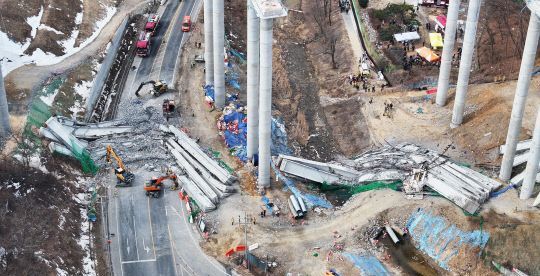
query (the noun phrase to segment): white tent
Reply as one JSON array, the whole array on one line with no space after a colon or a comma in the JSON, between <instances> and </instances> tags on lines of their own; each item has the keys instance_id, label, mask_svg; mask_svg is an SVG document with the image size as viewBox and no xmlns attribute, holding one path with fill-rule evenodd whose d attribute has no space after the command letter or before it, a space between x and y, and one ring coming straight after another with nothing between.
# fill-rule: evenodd
<instances>
[{"instance_id":1,"label":"white tent","mask_svg":"<svg viewBox=\"0 0 540 276\"><path fill-rule=\"evenodd\" d=\"M416 32L410 32L395 34L394 37L397 42L403 42L415 40L421 39L420 38L419 34L415 31Z\"/></svg>"}]
</instances>

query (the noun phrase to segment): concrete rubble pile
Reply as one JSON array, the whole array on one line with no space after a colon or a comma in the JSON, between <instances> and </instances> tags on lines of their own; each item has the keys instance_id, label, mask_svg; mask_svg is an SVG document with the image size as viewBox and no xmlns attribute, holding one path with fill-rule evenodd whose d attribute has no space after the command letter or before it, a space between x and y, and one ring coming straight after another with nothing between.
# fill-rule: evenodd
<instances>
[{"instance_id":1,"label":"concrete rubble pile","mask_svg":"<svg viewBox=\"0 0 540 276\"><path fill-rule=\"evenodd\" d=\"M174 136L165 140L166 146L175 159L180 168L185 172L185 176L181 177L180 180L187 193L198 203L200 208L206 212L214 210L221 199L226 197L236 191L231 186L237 179L226 170L219 165L215 160L206 155L197 143L176 127L172 126L161 126L160 129L165 132L172 133Z\"/></svg>"},{"instance_id":2,"label":"concrete rubble pile","mask_svg":"<svg viewBox=\"0 0 540 276\"><path fill-rule=\"evenodd\" d=\"M402 144L397 146L386 146L366 153L349 162L347 166L328 163L324 163L288 156L280 155L276 163L278 168L287 175L310 181L321 183L347 185L360 185L367 182L391 180L400 180L406 182L404 190L422 194L423 186L427 186L470 213L475 213L483 202L489 198L491 192L501 187L500 183L488 177L469 168L458 165L447 158L437 153L412 144Z\"/></svg>"},{"instance_id":3,"label":"concrete rubble pile","mask_svg":"<svg viewBox=\"0 0 540 276\"><path fill-rule=\"evenodd\" d=\"M99 123L85 123L76 121L65 117L53 116L48 119L45 123L45 126L39 129L39 135L50 140L49 148L54 154L54 152L70 156L73 156L73 152L78 152L87 148L88 146L88 142L102 137L126 134L133 132L133 127L127 126L122 126L120 121L114 121Z\"/></svg>"},{"instance_id":4,"label":"concrete rubble pile","mask_svg":"<svg viewBox=\"0 0 540 276\"><path fill-rule=\"evenodd\" d=\"M516 155L514 159L513 166L514 169L524 164L528 161L530 153L530 149L532 145L532 140L525 140L518 143L516 150ZM513 177L510 181L510 183L516 186L520 186L522 184L525 177L525 169L522 172ZM507 145L501 145L499 149L499 154L503 156L506 146ZM536 182L540 182L540 163L537 170L539 172L536 177Z\"/></svg>"}]
</instances>

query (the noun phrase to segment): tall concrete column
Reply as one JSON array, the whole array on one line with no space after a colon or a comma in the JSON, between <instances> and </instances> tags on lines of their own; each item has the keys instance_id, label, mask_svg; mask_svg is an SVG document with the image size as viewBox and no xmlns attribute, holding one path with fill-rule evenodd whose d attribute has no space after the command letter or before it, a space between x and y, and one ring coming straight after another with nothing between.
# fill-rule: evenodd
<instances>
[{"instance_id":1,"label":"tall concrete column","mask_svg":"<svg viewBox=\"0 0 540 276\"><path fill-rule=\"evenodd\" d=\"M248 110L247 119L247 127L248 131L247 136L247 156L250 160L258 151L259 114L259 82L260 40L260 21L253 7L251 0L247 0L247 5L248 9L247 14L247 106Z\"/></svg>"},{"instance_id":2,"label":"tall concrete column","mask_svg":"<svg viewBox=\"0 0 540 276\"><path fill-rule=\"evenodd\" d=\"M258 177L258 184L259 188L268 187L270 186L271 139L271 125L272 87L272 61L273 25L273 19L261 19L260 26L260 74L259 115L259 154Z\"/></svg>"},{"instance_id":3,"label":"tall concrete column","mask_svg":"<svg viewBox=\"0 0 540 276\"><path fill-rule=\"evenodd\" d=\"M436 97L436 101L437 105L441 107L445 105L447 101L450 77L452 65L452 59L455 42L456 39L457 25L461 0L454 0L450 2L448 9L447 18L444 39L444 45L441 59L441 63Z\"/></svg>"},{"instance_id":4,"label":"tall concrete column","mask_svg":"<svg viewBox=\"0 0 540 276\"><path fill-rule=\"evenodd\" d=\"M7 98L4 84L3 77L1 69L1 64L0 67L0 137L5 137L11 133L11 129L10 124Z\"/></svg>"},{"instance_id":5,"label":"tall concrete column","mask_svg":"<svg viewBox=\"0 0 540 276\"><path fill-rule=\"evenodd\" d=\"M214 69L213 36L213 7L212 0L204 0L204 32L205 54L205 84L209 85L214 83L213 78L214 80Z\"/></svg>"},{"instance_id":6,"label":"tall concrete column","mask_svg":"<svg viewBox=\"0 0 540 276\"><path fill-rule=\"evenodd\" d=\"M470 0L469 2L466 27L459 70L453 114L451 126L456 127L462 124L464 112L465 103L468 90L468 86L476 38L478 18L480 11L481 0Z\"/></svg>"},{"instance_id":7,"label":"tall concrete column","mask_svg":"<svg viewBox=\"0 0 540 276\"><path fill-rule=\"evenodd\" d=\"M532 76L532 71L534 67L534 62L536 57L536 53L540 36L540 19L533 13L531 13L525 45L522 58L519 76L516 88L516 92L507 135L505 151L503 157L499 178L504 181L508 181L511 176L516 149L522 125L522 118L524 113L525 105L529 89Z\"/></svg>"},{"instance_id":8,"label":"tall concrete column","mask_svg":"<svg viewBox=\"0 0 540 276\"><path fill-rule=\"evenodd\" d=\"M540 109L539 109L533 134L533 138L532 145L530 150L530 154L525 171L525 175L523 183L520 194L520 199L527 199L532 196L533 190L536 180L536 176L538 172L538 165L540 161Z\"/></svg>"},{"instance_id":9,"label":"tall concrete column","mask_svg":"<svg viewBox=\"0 0 540 276\"><path fill-rule=\"evenodd\" d=\"M224 29L224 0L213 0L213 29L214 51L214 88L215 106L219 108L223 107L225 103L225 87L224 64L224 38L225 34Z\"/></svg>"}]
</instances>

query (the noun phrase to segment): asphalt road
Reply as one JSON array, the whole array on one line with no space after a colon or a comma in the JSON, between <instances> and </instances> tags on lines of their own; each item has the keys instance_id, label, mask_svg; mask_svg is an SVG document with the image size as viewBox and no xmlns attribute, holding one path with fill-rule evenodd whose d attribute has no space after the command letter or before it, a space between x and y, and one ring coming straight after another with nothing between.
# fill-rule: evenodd
<instances>
[{"instance_id":1,"label":"asphalt road","mask_svg":"<svg viewBox=\"0 0 540 276\"><path fill-rule=\"evenodd\" d=\"M166 189L160 198L147 198L143 190L144 181L160 176L160 172L151 172L144 169L133 170L135 177L132 187L115 188L116 178L111 174L108 180L110 184L108 216L111 244L111 255L114 275L157 275L197 275L229 275L220 263L204 254L199 245L201 238L194 225L187 221L185 205L180 200L176 192ZM143 58L136 58L133 64L137 69L130 72L127 79L127 83L121 96L119 114L123 113L121 106L129 105L137 97L132 93L139 83L158 73L171 84L174 78L176 62L181 50L182 41L187 39L189 33L181 33L181 21L185 14L197 13L201 6L202 0L183 0L181 4L174 0L170 0L162 14L162 25L153 40L154 51L150 56ZM143 93L145 106L160 106L167 94L154 98ZM161 39L165 39L165 43L161 43Z\"/></svg>"}]
</instances>

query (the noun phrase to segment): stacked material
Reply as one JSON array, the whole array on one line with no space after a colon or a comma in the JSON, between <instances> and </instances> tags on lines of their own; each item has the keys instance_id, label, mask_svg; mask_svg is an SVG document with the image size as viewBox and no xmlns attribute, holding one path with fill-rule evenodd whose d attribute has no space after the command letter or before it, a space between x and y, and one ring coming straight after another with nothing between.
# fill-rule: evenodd
<instances>
[{"instance_id":1,"label":"stacked material","mask_svg":"<svg viewBox=\"0 0 540 276\"><path fill-rule=\"evenodd\" d=\"M72 120L64 117L53 116L45 122L45 127L41 127L39 131L39 135L52 141L49 145L49 149L53 152L72 156L72 152L78 152L87 148L88 142L99 138L114 135L126 134L131 132L134 128L127 126L120 126L120 121L115 121L89 124Z\"/></svg>"},{"instance_id":2,"label":"stacked material","mask_svg":"<svg viewBox=\"0 0 540 276\"><path fill-rule=\"evenodd\" d=\"M168 138L165 143L170 152L174 157L177 163L187 174L180 179L188 194L198 203L203 210L207 212L215 209L220 199L226 197L235 191L231 186L237 179L230 174L214 160L204 153L197 143L190 138L183 132L173 126L168 126L166 130L165 126L159 128L175 135L174 137Z\"/></svg>"},{"instance_id":3,"label":"stacked material","mask_svg":"<svg viewBox=\"0 0 540 276\"><path fill-rule=\"evenodd\" d=\"M530 154L530 149L532 145L532 140L525 140L518 143L516 149L516 155L514 159L513 166L515 168L527 162L529 158ZM525 169L522 172L513 177L510 181L511 184L517 186L521 185L524 179L525 175ZM499 153L503 155L506 148L506 145L501 145ZM540 182L540 163L537 170L539 172L536 177L536 182Z\"/></svg>"},{"instance_id":4,"label":"stacked material","mask_svg":"<svg viewBox=\"0 0 540 276\"><path fill-rule=\"evenodd\" d=\"M382 180L397 180L406 181L412 174L413 170L419 170L425 171L425 181L421 182L456 204L468 212L475 213L483 202L489 198L491 192L499 188L502 184L490 178L469 168L458 165L447 158L429 150L421 148L412 144L404 144L396 146L388 146L367 152L349 163L353 168L341 165L317 162L289 156L280 155L276 164L285 174L306 180L320 183L349 185Z\"/></svg>"}]
</instances>

